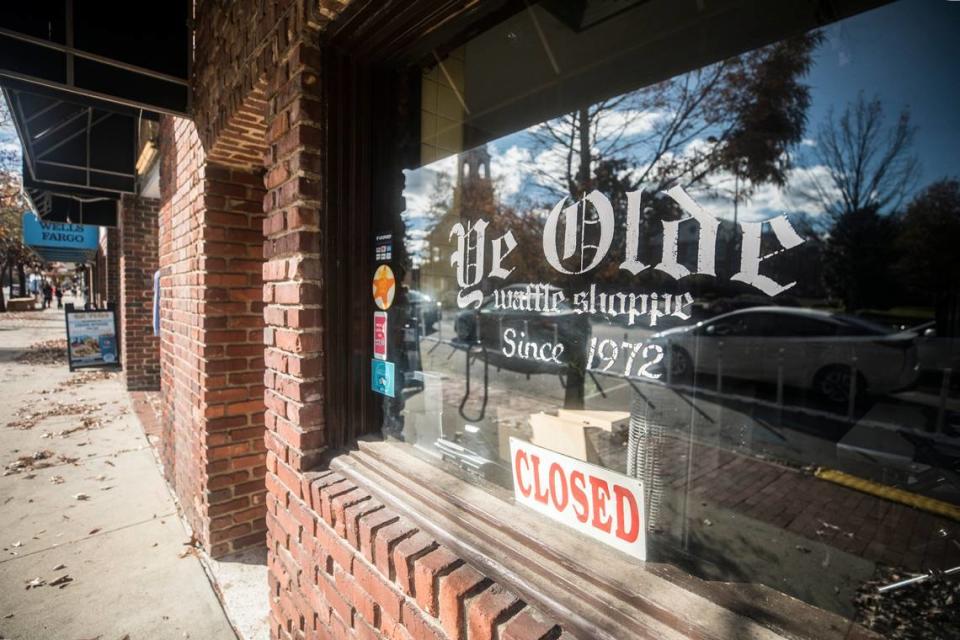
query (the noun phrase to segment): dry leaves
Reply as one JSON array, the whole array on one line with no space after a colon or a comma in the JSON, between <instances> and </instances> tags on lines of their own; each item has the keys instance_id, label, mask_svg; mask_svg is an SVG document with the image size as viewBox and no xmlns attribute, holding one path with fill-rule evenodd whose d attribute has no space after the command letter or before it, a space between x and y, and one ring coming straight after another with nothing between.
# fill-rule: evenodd
<instances>
[{"instance_id":1,"label":"dry leaves","mask_svg":"<svg viewBox=\"0 0 960 640\"><path fill-rule=\"evenodd\" d=\"M111 379L118 375L116 372L104 370L84 370L86 371L75 372L71 377L57 385L56 389L59 390L82 386L94 382Z\"/></svg>"},{"instance_id":2,"label":"dry leaves","mask_svg":"<svg viewBox=\"0 0 960 640\"><path fill-rule=\"evenodd\" d=\"M13 462L6 465L3 476L7 476L19 473L25 471L29 471L46 468L56 464L51 458L55 453L49 450L40 450L31 455L24 455L20 456Z\"/></svg>"},{"instance_id":3,"label":"dry leaves","mask_svg":"<svg viewBox=\"0 0 960 640\"><path fill-rule=\"evenodd\" d=\"M60 416L79 415L93 418L95 413L102 409L103 403L96 405L81 403L63 403L55 401L39 405L39 407L35 405L22 408L15 413L16 419L7 423L8 427L24 430L32 428L41 421L49 417ZM62 431L60 435L65 435Z\"/></svg>"},{"instance_id":4,"label":"dry leaves","mask_svg":"<svg viewBox=\"0 0 960 640\"><path fill-rule=\"evenodd\" d=\"M960 638L960 581L948 579L934 579L911 585L883 594L877 593L877 588L915 575L895 568L879 566L873 579L862 584L854 601L857 621L891 640L919 640L949 638Z\"/></svg>"},{"instance_id":5,"label":"dry leaves","mask_svg":"<svg viewBox=\"0 0 960 640\"><path fill-rule=\"evenodd\" d=\"M67 364L67 342L65 338L61 338L39 342L31 345L28 350L16 358L16 361L24 364L43 365L63 365Z\"/></svg>"}]
</instances>

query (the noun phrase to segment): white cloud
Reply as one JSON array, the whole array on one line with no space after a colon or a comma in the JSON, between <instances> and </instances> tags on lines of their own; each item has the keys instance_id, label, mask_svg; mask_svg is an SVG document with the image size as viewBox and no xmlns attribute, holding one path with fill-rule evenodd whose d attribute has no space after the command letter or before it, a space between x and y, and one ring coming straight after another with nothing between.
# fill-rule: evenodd
<instances>
[{"instance_id":1,"label":"white cloud","mask_svg":"<svg viewBox=\"0 0 960 640\"><path fill-rule=\"evenodd\" d=\"M826 187L829 183L829 169L824 165L791 168L787 173L786 185L782 188L772 184L758 185L749 199L741 199L737 209L738 218L745 221L761 221L784 213L803 212L816 216L823 213L822 208L809 198L816 192L816 185L820 183L831 197L839 197L834 189ZM710 213L722 219L732 220L734 209L732 192L726 197L696 197L697 201ZM707 188L722 187L725 192L730 191L735 177L729 173L716 173L707 180Z\"/></svg>"},{"instance_id":2,"label":"white cloud","mask_svg":"<svg viewBox=\"0 0 960 640\"><path fill-rule=\"evenodd\" d=\"M532 174L533 167L530 149L513 144L504 153L491 153L491 176L496 181L499 197L503 200L508 200L521 191L528 177Z\"/></svg>"},{"instance_id":3,"label":"white cloud","mask_svg":"<svg viewBox=\"0 0 960 640\"><path fill-rule=\"evenodd\" d=\"M602 144L604 140L617 136L622 136L626 138L649 134L660 120L665 116L664 112L653 110L623 109L606 111L599 117L596 128L598 141Z\"/></svg>"},{"instance_id":4,"label":"white cloud","mask_svg":"<svg viewBox=\"0 0 960 640\"><path fill-rule=\"evenodd\" d=\"M451 181L451 185L455 183L457 163L457 155L453 155L417 169L404 171L405 181L403 195L405 199L406 207L402 215L407 224L414 226L421 224L429 218L429 211L430 199L437 175L442 174L447 175Z\"/></svg>"}]
</instances>

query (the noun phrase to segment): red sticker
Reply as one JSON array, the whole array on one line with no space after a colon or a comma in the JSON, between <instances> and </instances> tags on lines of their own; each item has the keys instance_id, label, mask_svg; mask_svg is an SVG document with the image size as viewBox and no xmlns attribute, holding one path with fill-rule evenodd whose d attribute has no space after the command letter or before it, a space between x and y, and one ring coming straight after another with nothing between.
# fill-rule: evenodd
<instances>
[{"instance_id":1,"label":"red sticker","mask_svg":"<svg viewBox=\"0 0 960 640\"><path fill-rule=\"evenodd\" d=\"M374 312L374 326L373 333L374 339L373 354L376 359L387 360L387 312Z\"/></svg>"}]
</instances>

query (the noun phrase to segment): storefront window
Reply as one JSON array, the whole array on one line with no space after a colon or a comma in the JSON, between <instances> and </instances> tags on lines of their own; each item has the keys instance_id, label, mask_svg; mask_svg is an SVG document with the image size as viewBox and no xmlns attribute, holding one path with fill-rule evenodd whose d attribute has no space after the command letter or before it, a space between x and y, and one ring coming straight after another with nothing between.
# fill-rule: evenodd
<instances>
[{"instance_id":1,"label":"storefront window","mask_svg":"<svg viewBox=\"0 0 960 640\"><path fill-rule=\"evenodd\" d=\"M768 9L740 2L610 2L541 2L436 59L422 74L421 165L405 172L402 251L396 251L396 304L385 304L393 330L384 357L390 364L383 431L459 475L511 499L516 472L509 445L511 437L643 481L647 561L671 563L703 579L762 584L885 632L910 617L941 630L958 621L938 604L952 583L930 580L877 596L876 588L911 575L960 566L960 371L960 214L958 86L951 53L960 24L960 5L948 2L782 3Z\"/></svg>"}]
</instances>

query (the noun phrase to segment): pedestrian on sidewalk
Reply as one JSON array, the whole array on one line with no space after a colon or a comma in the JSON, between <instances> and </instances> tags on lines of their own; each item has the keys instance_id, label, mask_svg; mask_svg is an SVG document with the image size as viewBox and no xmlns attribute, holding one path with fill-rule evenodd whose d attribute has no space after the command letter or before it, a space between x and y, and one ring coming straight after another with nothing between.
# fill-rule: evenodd
<instances>
[{"instance_id":1,"label":"pedestrian on sidewalk","mask_svg":"<svg viewBox=\"0 0 960 640\"><path fill-rule=\"evenodd\" d=\"M53 291L52 287L49 281L45 281L42 289L43 293L43 304L42 308L45 309L50 308L52 303Z\"/></svg>"},{"instance_id":2,"label":"pedestrian on sidewalk","mask_svg":"<svg viewBox=\"0 0 960 640\"><path fill-rule=\"evenodd\" d=\"M55 294L57 299L57 308L62 310L63 306L62 300L63 298L63 291L61 286L57 286L55 290Z\"/></svg>"}]
</instances>

